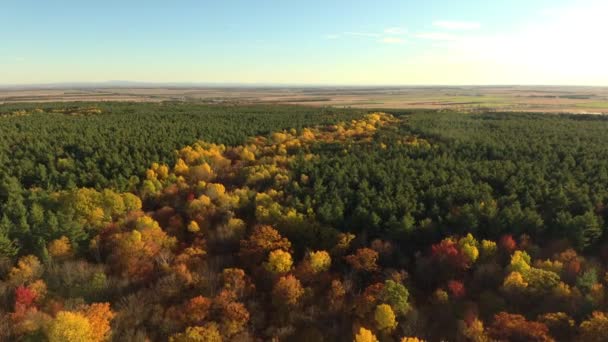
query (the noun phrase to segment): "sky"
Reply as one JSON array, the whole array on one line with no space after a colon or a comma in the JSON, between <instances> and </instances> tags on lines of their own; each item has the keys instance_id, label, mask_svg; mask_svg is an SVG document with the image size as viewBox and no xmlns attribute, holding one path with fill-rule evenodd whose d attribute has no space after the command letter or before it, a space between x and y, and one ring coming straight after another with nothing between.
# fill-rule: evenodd
<instances>
[{"instance_id":1,"label":"sky","mask_svg":"<svg viewBox=\"0 0 608 342\"><path fill-rule=\"evenodd\" d=\"M602 0L332 0L162 0L116 0L94 1L72 0L0 0L0 84L30 84L122 80L146 82L225 83L313 85L572 85L608 85L608 0Z\"/></svg>"}]
</instances>

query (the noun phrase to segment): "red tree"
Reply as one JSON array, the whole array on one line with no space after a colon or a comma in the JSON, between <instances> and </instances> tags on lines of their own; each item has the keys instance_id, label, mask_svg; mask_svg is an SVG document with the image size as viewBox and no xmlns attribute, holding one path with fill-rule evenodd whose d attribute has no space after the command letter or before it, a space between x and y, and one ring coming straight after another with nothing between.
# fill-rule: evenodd
<instances>
[{"instance_id":1,"label":"red tree","mask_svg":"<svg viewBox=\"0 0 608 342\"><path fill-rule=\"evenodd\" d=\"M460 281L454 280L450 280L448 283L448 288L452 297L457 298L461 298L465 296L466 292L466 290L464 284Z\"/></svg>"},{"instance_id":2,"label":"red tree","mask_svg":"<svg viewBox=\"0 0 608 342\"><path fill-rule=\"evenodd\" d=\"M36 293L30 289L26 287L21 285L15 291L15 312L19 309L25 309L29 307L33 304L36 299Z\"/></svg>"},{"instance_id":3,"label":"red tree","mask_svg":"<svg viewBox=\"0 0 608 342\"><path fill-rule=\"evenodd\" d=\"M499 243L500 247L508 253L512 253L517 247L517 245L515 241L511 235L503 235L500 240Z\"/></svg>"},{"instance_id":4,"label":"red tree","mask_svg":"<svg viewBox=\"0 0 608 342\"><path fill-rule=\"evenodd\" d=\"M458 270L462 270L466 269L469 265L469 261L467 257L462 253L460 251L456 242L453 239L447 238L438 243L431 246L431 253L432 259L442 265L447 265L454 268Z\"/></svg>"},{"instance_id":5,"label":"red tree","mask_svg":"<svg viewBox=\"0 0 608 342\"><path fill-rule=\"evenodd\" d=\"M501 312L495 315L493 324L489 327L488 332L492 339L504 341L532 341L545 342L554 341L554 339L550 336L548 327L543 323L527 321L524 316L516 314L510 314L506 312Z\"/></svg>"},{"instance_id":6,"label":"red tree","mask_svg":"<svg viewBox=\"0 0 608 342\"><path fill-rule=\"evenodd\" d=\"M345 259L353 268L359 271L363 271L372 272L378 270L377 259L378 261L378 253L370 248L359 248L355 254L346 256Z\"/></svg>"}]
</instances>

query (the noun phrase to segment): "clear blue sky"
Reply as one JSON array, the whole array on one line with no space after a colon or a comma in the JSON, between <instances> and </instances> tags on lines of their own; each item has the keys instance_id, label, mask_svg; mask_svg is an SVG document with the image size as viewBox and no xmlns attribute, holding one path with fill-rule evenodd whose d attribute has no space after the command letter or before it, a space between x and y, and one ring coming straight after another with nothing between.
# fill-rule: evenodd
<instances>
[{"instance_id":1,"label":"clear blue sky","mask_svg":"<svg viewBox=\"0 0 608 342\"><path fill-rule=\"evenodd\" d=\"M253 0L193 1L120 1L0 0L0 84L13 84L123 80L154 82L222 82L312 84L571 84L608 85L608 49L605 42L608 31L608 0L519 0L497 1L480 0L322 1Z\"/></svg>"}]
</instances>

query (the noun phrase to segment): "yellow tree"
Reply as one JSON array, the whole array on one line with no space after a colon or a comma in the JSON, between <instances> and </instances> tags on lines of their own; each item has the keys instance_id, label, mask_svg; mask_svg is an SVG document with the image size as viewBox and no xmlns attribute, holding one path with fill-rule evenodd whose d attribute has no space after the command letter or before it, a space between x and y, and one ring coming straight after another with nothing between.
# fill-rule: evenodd
<instances>
[{"instance_id":1,"label":"yellow tree","mask_svg":"<svg viewBox=\"0 0 608 342\"><path fill-rule=\"evenodd\" d=\"M195 183L201 181L207 182L213 179L215 176L213 171L208 163L204 163L201 165L190 167L189 172L189 178L191 182Z\"/></svg>"},{"instance_id":2,"label":"yellow tree","mask_svg":"<svg viewBox=\"0 0 608 342\"><path fill-rule=\"evenodd\" d=\"M473 236L470 232L466 237L459 239L459 246L463 254L466 255L470 262L472 263L476 261L479 255L478 244L477 240Z\"/></svg>"},{"instance_id":3,"label":"yellow tree","mask_svg":"<svg viewBox=\"0 0 608 342\"><path fill-rule=\"evenodd\" d=\"M195 233L200 231L200 228L197 222L193 220L189 223L187 228L189 232Z\"/></svg>"},{"instance_id":4,"label":"yellow tree","mask_svg":"<svg viewBox=\"0 0 608 342\"><path fill-rule=\"evenodd\" d=\"M13 284L17 285L21 285L32 281L40 277L42 273L43 269L41 264L38 258L32 255L28 255L23 257L18 260L17 266L12 268L9 274L9 281Z\"/></svg>"},{"instance_id":5,"label":"yellow tree","mask_svg":"<svg viewBox=\"0 0 608 342\"><path fill-rule=\"evenodd\" d=\"M83 315L79 313L67 311L60 311L50 325L48 331L48 338L49 342L89 342L95 340L93 334L89 320Z\"/></svg>"},{"instance_id":6,"label":"yellow tree","mask_svg":"<svg viewBox=\"0 0 608 342\"><path fill-rule=\"evenodd\" d=\"M386 304L381 304L376 307L376 309L374 313L374 317L378 330L392 331L397 325L395 315L390 305Z\"/></svg>"},{"instance_id":7,"label":"yellow tree","mask_svg":"<svg viewBox=\"0 0 608 342\"><path fill-rule=\"evenodd\" d=\"M530 263L531 259L529 255L524 251L517 250L519 251L515 251L511 258L511 263L510 261L509 269L512 271L518 272L522 274L531 269Z\"/></svg>"},{"instance_id":8,"label":"yellow tree","mask_svg":"<svg viewBox=\"0 0 608 342\"><path fill-rule=\"evenodd\" d=\"M496 254L497 250L497 245L495 242L488 240L482 240L481 245L481 251L482 257L486 257L487 258L492 257Z\"/></svg>"},{"instance_id":9,"label":"yellow tree","mask_svg":"<svg viewBox=\"0 0 608 342\"><path fill-rule=\"evenodd\" d=\"M63 235L61 238L53 240L49 244L47 248L49 253L52 257L60 259L69 257L72 255L72 251L71 244L68 238Z\"/></svg>"},{"instance_id":10,"label":"yellow tree","mask_svg":"<svg viewBox=\"0 0 608 342\"><path fill-rule=\"evenodd\" d=\"M378 340L374 334L369 330L365 328L361 327L356 335L355 334L354 342L378 342Z\"/></svg>"},{"instance_id":11,"label":"yellow tree","mask_svg":"<svg viewBox=\"0 0 608 342\"><path fill-rule=\"evenodd\" d=\"M132 211L139 210L142 208L142 202L140 198L133 194L129 193L126 193L122 194L125 207L125 210L128 212Z\"/></svg>"},{"instance_id":12,"label":"yellow tree","mask_svg":"<svg viewBox=\"0 0 608 342\"><path fill-rule=\"evenodd\" d=\"M111 332L110 321L114 318L115 314L111 311L109 303L94 303L82 309L82 312L88 320L90 324L92 342L100 342L108 340Z\"/></svg>"},{"instance_id":13,"label":"yellow tree","mask_svg":"<svg viewBox=\"0 0 608 342\"><path fill-rule=\"evenodd\" d=\"M180 158L181 159L178 159L174 167L174 171L176 175L185 175L188 173L189 169L188 165L184 162L184 160Z\"/></svg>"},{"instance_id":14,"label":"yellow tree","mask_svg":"<svg viewBox=\"0 0 608 342\"><path fill-rule=\"evenodd\" d=\"M252 151L251 152L247 146L244 146L241 150L239 154L240 159L246 161L255 161L255 155Z\"/></svg>"},{"instance_id":15,"label":"yellow tree","mask_svg":"<svg viewBox=\"0 0 608 342\"><path fill-rule=\"evenodd\" d=\"M271 252L268 257L268 261L264 265L265 269L272 273L276 274L289 272L291 268L293 263L292 258L290 253L279 249Z\"/></svg>"},{"instance_id":16,"label":"yellow tree","mask_svg":"<svg viewBox=\"0 0 608 342\"><path fill-rule=\"evenodd\" d=\"M505 279L503 283L503 288L509 292L515 292L522 291L528 287L528 283L525 280L522 274L514 271L509 274Z\"/></svg>"},{"instance_id":17,"label":"yellow tree","mask_svg":"<svg viewBox=\"0 0 608 342\"><path fill-rule=\"evenodd\" d=\"M461 321L459 323L459 330L462 336L466 338L467 341L474 342L489 342L490 340L486 334L484 328L483 322L476 318L469 322Z\"/></svg>"},{"instance_id":18,"label":"yellow tree","mask_svg":"<svg viewBox=\"0 0 608 342\"><path fill-rule=\"evenodd\" d=\"M225 195L226 190L224 186L225 185L223 185L219 183L209 183L207 186L206 192L205 194L212 200L216 201L218 200Z\"/></svg>"},{"instance_id":19,"label":"yellow tree","mask_svg":"<svg viewBox=\"0 0 608 342\"><path fill-rule=\"evenodd\" d=\"M217 324L213 322L209 322L203 326L189 327L182 333L176 334L170 337L169 342L222 342L223 340L219 330Z\"/></svg>"},{"instance_id":20,"label":"yellow tree","mask_svg":"<svg viewBox=\"0 0 608 342\"><path fill-rule=\"evenodd\" d=\"M311 252L308 257L311 269L315 273L326 271L330 268L331 264L331 258L328 252L324 251L317 251L315 252Z\"/></svg>"}]
</instances>

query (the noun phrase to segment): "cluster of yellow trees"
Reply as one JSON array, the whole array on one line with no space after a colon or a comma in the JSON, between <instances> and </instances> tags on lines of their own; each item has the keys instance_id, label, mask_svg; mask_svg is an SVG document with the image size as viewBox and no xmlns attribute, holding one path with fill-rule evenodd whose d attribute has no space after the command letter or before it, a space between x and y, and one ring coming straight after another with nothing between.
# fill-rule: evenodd
<instances>
[{"instance_id":1,"label":"cluster of yellow trees","mask_svg":"<svg viewBox=\"0 0 608 342\"><path fill-rule=\"evenodd\" d=\"M364 143L370 140L378 128L396 122L395 117L382 113L373 113L363 119L322 128L307 128L298 133L294 130L273 133L268 137L253 137L244 145L231 147L203 142L199 142L183 148L177 152L177 162L171 170L167 165L155 164L146 172L146 179L143 183L142 193L143 199L150 198L157 202L178 192L189 191L192 198L188 199L187 210L190 217L189 222L181 222L192 231L208 231L213 217L224 216L218 231L227 234L236 234L236 237L242 237L244 223L233 213L251 204L255 206L255 215L257 222L278 225L287 229L299 229L309 213L298 212L293 208L284 205L287 186L299 186L308 182L308 175L303 175L298 179L291 179L291 165L297 157L310 161L316 156L311 152L313 145L327 142L352 143Z\"/></svg>"}]
</instances>

